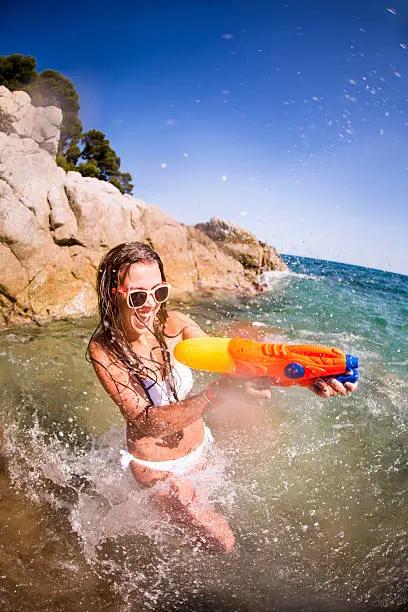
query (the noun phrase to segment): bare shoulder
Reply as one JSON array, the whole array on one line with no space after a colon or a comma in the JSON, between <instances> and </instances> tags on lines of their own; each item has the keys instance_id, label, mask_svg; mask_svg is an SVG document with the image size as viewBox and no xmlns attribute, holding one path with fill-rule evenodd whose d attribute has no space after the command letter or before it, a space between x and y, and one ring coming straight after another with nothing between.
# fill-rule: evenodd
<instances>
[{"instance_id":1,"label":"bare shoulder","mask_svg":"<svg viewBox=\"0 0 408 612\"><path fill-rule=\"evenodd\" d=\"M207 335L193 319L187 315L178 311L169 311L166 323L166 334L172 337L176 337L178 340L196 337L203 337Z\"/></svg>"},{"instance_id":2,"label":"bare shoulder","mask_svg":"<svg viewBox=\"0 0 408 612\"><path fill-rule=\"evenodd\" d=\"M112 377L112 371L119 375L120 378L129 380L129 377L125 367L124 367L114 357L106 347L101 336L97 335L91 339L89 346L89 355L93 366L100 380Z\"/></svg>"},{"instance_id":3,"label":"bare shoulder","mask_svg":"<svg viewBox=\"0 0 408 612\"><path fill-rule=\"evenodd\" d=\"M89 355L93 363L97 362L102 362L104 365L112 362L112 358L109 353L105 346L102 338L100 334L95 334L92 338L89 344Z\"/></svg>"}]
</instances>

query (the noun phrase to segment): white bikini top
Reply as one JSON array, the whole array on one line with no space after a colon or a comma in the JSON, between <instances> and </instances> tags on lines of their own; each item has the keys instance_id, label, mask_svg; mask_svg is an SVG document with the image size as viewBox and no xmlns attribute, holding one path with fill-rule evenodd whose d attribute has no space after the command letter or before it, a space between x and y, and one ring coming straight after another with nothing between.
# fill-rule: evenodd
<instances>
[{"instance_id":1,"label":"white bikini top","mask_svg":"<svg viewBox=\"0 0 408 612\"><path fill-rule=\"evenodd\" d=\"M154 406L162 406L175 401L175 398L171 389L170 383L167 379L162 381L153 381L149 379L142 379L145 390L152 402ZM193 386L193 376L191 370L187 366L173 359L173 367L172 371L177 395L179 400L184 399L191 390Z\"/></svg>"}]
</instances>

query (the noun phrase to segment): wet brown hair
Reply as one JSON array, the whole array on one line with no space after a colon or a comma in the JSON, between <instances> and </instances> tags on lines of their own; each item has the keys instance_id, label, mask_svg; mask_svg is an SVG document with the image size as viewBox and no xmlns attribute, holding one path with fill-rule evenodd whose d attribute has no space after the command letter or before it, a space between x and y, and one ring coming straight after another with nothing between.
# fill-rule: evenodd
<instances>
[{"instance_id":1,"label":"wet brown hair","mask_svg":"<svg viewBox=\"0 0 408 612\"><path fill-rule=\"evenodd\" d=\"M111 249L102 259L99 268L97 279L97 287L99 314L99 323L92 336L88 345L87 355L90 359L89 346L94 339L110 354L114 362L119 362L128 372L131 381L138 384L143 388L151 406L153 405L143 380L149 379L153 383L157 382L159 372L162 379L168 380L175 399L178 400L172 370L169 351L165 339L164 326L168 316L165 302L161 304L153 323L153 328L149 331L157 338L158 346L153 349L158 351L160 359L153 359L141 358L133 349L127 338L119 308L119 294L112 293L112 289L116 289L127 274L131 265L136 263L151 264L157 263L163 281L166 281L163 264L159 255L148 244L137 242L130 242L120 244Z\"/></svg>"}]
</instances>

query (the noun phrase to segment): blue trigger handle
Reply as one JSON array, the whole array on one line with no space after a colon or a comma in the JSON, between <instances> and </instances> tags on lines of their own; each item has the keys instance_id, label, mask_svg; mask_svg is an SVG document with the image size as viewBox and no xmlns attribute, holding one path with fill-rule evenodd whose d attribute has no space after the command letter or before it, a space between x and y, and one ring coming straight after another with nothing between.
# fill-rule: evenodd
<instances>
[{"instance_id":1,"label":"blue trigger handle","mask_svg":"<svg viewBox=\"0 0 408 612\"><path fill-rule=\"evenodd\" d=\"M359 373L357 368L356 368L344 374L336 376L330 378L334 378L343 384L347 382L354 383L358 381L359 377Z\"/></svg>"}]
</instances>

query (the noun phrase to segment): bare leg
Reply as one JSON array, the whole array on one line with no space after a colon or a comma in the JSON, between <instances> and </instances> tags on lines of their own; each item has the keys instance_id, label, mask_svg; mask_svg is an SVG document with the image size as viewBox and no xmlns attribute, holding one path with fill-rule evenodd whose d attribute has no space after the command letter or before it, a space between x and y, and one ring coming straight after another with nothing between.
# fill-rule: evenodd
<instances>
[{"instance_id":1,"label":"bare leg","mask_svg":"<svg viewBox=\"0 0 408 612\"><path fill-rule=\"evenodd\" d=\"M166 512L171 518L190 532L194 537L198 537L207 549L216 552L232 552L236 540L224 517L217 513L206 500L199 499L193 485L190 480L175 477L171 477L165 480L165 486L158 491L155 496L155 503L161 510Z\"/></svg>"}]
</instances>

